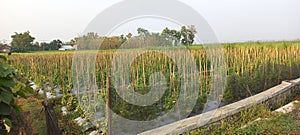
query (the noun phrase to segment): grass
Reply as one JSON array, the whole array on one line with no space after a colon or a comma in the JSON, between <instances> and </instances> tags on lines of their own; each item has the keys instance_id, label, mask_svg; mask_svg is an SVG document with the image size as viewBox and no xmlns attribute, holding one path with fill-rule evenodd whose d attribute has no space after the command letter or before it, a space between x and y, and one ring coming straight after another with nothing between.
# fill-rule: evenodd
<instances>
[{"instance_id":1,"label":"grass","mask_svg":"<svg viewBox=\"0 0 300 135\"><path fill-rule=\"evenodd\" d=\"M292 134L300 130L299 125L300 127L300 123L299 118L295 119L293 116L286 114L278 114L278 115L271 117L265 120L260 120L262 121L255 122L245 128L241 129L237 129L233 130L233 133L236 134L251 134L249 133L256 134Z\"/></svg>"},{"instance_id":2,"label":"grass","mask_svg":"<svg viewBox=\"0 0 300 135\"><path fill-rule=\"evenodd\" d=\"M276 134L299 134L300 132L300 103L296 104L297 109L296 109L292 112L288 114L285 114L274 112L266 108L262 105L259 105L247 110L241 112L240 116L234 121L229 122L221 121L219 125L215 127L211 126L207 128L193 130L185 134L192 135L209 134L213 135L218 134L227 135L238 134L236 135L252 134L256 134L260 135L263 134L267 135ZM255 120L259 118L261 119L259 120Z\"/></svg>"},{"instance_id":3,"label":"grass","mask_svg":"<svg viewBox=\"0 0 300 135\"><path fill-rule=\"evenodd\" d=\"M46 128L46 122L44 109L42 105L43 99L31 97L30 97L26 99L19 99L16 101L17 105L21 106L22 110L22 112L20 113L15 113L13 117L16 119L14 121L15 123L13 127L14 132L12 132L12 134L20 132L25 132L28 134L39 135L43 135L47 133Z\"/></svg>"},{"instance_id":4,"label":"grass","mask_svg":"<svg viewBox=\"0 0 300 135\"><path fill-rule=\"evenodd\" d=\"M34 97L33 96L26 99L17 99L16 104L22 107L22 112L20 113L14 112L13 115L13 125L11 135L22 134L39 135L43 135L47 134L47 129L44 106L43 108L42 103L44 100L42 96ZM54 110L57 118L58 118L58 124L62 131L63 135L82 134L87 134L81 132L82 127L79 127L73 120L81 115L76 113L71 113L66 116L63 116L61 110L62 105L60 102L61 98L56 98L54 99L48 99L48 103L54 106Z\"/></svg>"}]
</instances>

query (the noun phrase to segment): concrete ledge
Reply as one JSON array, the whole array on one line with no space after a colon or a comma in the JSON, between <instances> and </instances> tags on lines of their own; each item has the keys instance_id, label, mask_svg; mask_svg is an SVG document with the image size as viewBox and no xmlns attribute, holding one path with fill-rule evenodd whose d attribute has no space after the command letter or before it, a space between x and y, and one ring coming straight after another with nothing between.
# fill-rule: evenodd
<instances>
[{"instance_id":1,"label":"concrete ledge","mask_svg":"<svg viewBox=\"0 0 300 135\"><path fill-rule=\"evenodd\" d=\"M283 81L281 84L271 88L263 92L258 94L242 100L222 107L202 114L175 122L155 129L153 129L139 134L142 135L167 135L172 134L170 135L184 133L191 130L209 125L219 121L226 118L229 118L242 111L254 106L255 105L259 104L264 103L270 107L277 106L285 101L290 97L292 97L294 93L300 91L300 78L296 79L289 82Z\"/></svg>"}]
</instances>

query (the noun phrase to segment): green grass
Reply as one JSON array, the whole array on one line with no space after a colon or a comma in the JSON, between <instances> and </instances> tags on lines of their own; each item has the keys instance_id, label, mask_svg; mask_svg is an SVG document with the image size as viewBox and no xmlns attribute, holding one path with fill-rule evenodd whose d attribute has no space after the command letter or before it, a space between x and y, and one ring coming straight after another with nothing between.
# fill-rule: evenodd
<instances>
[{"instance_id":1,"label":"green grass","mask_svg":"<svg viewBox=\"0 0 300 135\"><path fill-rule=\"evenodd\" d=\"M300 105L299 103L298 105L295 105L299 108L294 111L288 114L276 113L266 108L262 105L259 105L247 110L241 112L240 116L233 122L229 122L221 121L219 126L214 126L216 127L211 126L207 128L201 129L192 130L192 131L186 133L186 134L193 135L207 134L216 135L214 134L230 135L234 134L241 135L248 134L246 135L259 134L257 135L266 134L295 134L299 133L300 129L300 113L299 109ZM261 120L255 121L257 118L261 118Z\"/></svg>"},{"instance_id":2,"label":"green grass","mask_svg":"<svg viewBox=\"0 0 300 135\"><path fill-rule=\"evenodd\" d=\"M12 135L19 134L23 134L19 132L21 132L32 135L43 135L47 134L47 128L45 114L45 110L41 103L44 101L43 96L39 95L36 97L30 97L26 99L19 99L15 102L22 107L22 112L19 114L14 114L15 119L13 119L14 125L12 128L13 132L9 133ZM73 120L81 115L77 113L71 113L66 116L62 116L61 108L62 106L60 102L62 98L56 98L54 99L48 99L48 103L54 106L54 110L58 119L58 124L61 129L63 132L63 134L85 134L81 132L82 127L79 127Z\"/></svg>"},{"instance_id":3,"label":"green grass","mask_svg":"<svg viewBox=\"0 0 300 135\"><path fill-rule=\"evenodd\" d=\"M245 128L241 129L242 128L238 128L232 131L233 134L292 134L300 130L299 125L300 127L300 122L299 118L295 118L291 115L285 114L276 114L278 115L269 118L265 120L258 121L251 124Z\"/></svg>"},{"instance_id":4,"label":"green grass","mask_svg":"<svg viewBox=\"0 0 300 135\"><path fill-rule=\"evenodd\" d=\"M20 105L22 109L22 111L20 114L16 114L15 118L16 117L18 117L13 127L13 130L18 130L22 129L24 131L29 134L42 135L46 134L47 133L46 128L46 122L44 109L42 105L43 99L39 98L30 97L26 99L19 99L16 101L17 105Z\"/></svg>"}]
</instances>

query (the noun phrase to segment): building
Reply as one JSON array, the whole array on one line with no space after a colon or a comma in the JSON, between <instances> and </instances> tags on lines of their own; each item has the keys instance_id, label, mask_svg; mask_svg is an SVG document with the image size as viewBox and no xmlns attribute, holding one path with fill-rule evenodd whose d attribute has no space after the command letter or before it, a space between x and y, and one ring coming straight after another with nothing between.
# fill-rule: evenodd
<instances>
[{"instance_id":1,"label":"building","mask_svg":"<svg viewBox=\"0 0 300 135\"><path fill-rule=\"evenodd\" d=\"M75 48L70 45L64 45L60 48L59 49L60 51L73 50L75 50Z\"/></svg>"},{"instance_id":2,"label":"building","mask_svg":"<svg viewBox=\"0 0 300 135\"><path fill-rule=\"evenodd\" d=\"M10 55L11 53L11 46L5 44L5 45L0 46L0 53L6 53Z\"/></svg>"}]
</instances>

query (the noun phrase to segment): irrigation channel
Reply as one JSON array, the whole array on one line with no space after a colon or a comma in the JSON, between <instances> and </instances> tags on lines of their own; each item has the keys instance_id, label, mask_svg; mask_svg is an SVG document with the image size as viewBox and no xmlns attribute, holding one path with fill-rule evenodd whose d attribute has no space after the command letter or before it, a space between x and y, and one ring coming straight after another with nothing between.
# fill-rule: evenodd
<instances>
[{"instance_id":1,"label":"irrigation channel","mask_svg":"<svg viewBox=\"0 0 300 135\"><path fill-rule=\"evenodd\" d=\"M97 98L98 94L106 90L99 87L97 91L87 91L86 89L82 89L78 91L74 89L71 89L69 94L72 95L78 96L83 103L81 103L82 106L86 106L96 104L100 107L94 107L99 109L93 109L93 116L90 116L90 118L84 118L80 117L75 120L78 125L82 126L85 131L93 127L99 126L99 121L102 125L104 124L109 124L104 121L109 118L105 117L108 115L105 102L104 104L98 104ZM133 122L129 123L115 122L111 119L110 120L110 128L114 129L114 133L132 134L133 131L127 129L133 129L139 126L139 122L135 123ZM37 89L37 85L31 81L31 87L41 95L43 95L49 99L54 98L60 98L64 96L58 87L53 88L46 86L42 89ZM44 104L45 109L47 124L48 128L56 129L57 124L57 120L52 106L47 106L47 100ZM176 121L180 120L180 114L176 113L172 117L168 117L168 119L162 119L159 124L154 125L150 126L146 126L147 127L157 127L166 125ZM215 101L211 101L206 104L206 108L205 112L213 110L223 106L227 105L227 102L222 102L218 103ZM203 110L197 110L199 111L190 113L188 117L191 117L199 114L204 113ZM152 89L158 90L167 88L167 85L159 85ZM66 108L62 107L61 109L64 115L68 113ZM110 118L119 114L117 114L111 111L109 112L111 113ZM150 128L146 128L146 129L139 129L140 132L152 129ZM159 116L168 112L161 112L156 114ZM43 89L46 89L46 91L50 91L52 90L55 92L45 92ZM99 111L100 108L104 109L106 111ZM145 128L146 127L141 125L141 128ZM95 131L91 133L95 133L99 131ZM113 134L112 131L109 132ZM126 124L126 126L123 125ZM88 110L83 110L86 111Z\"/></svg>"}]
</instances>

